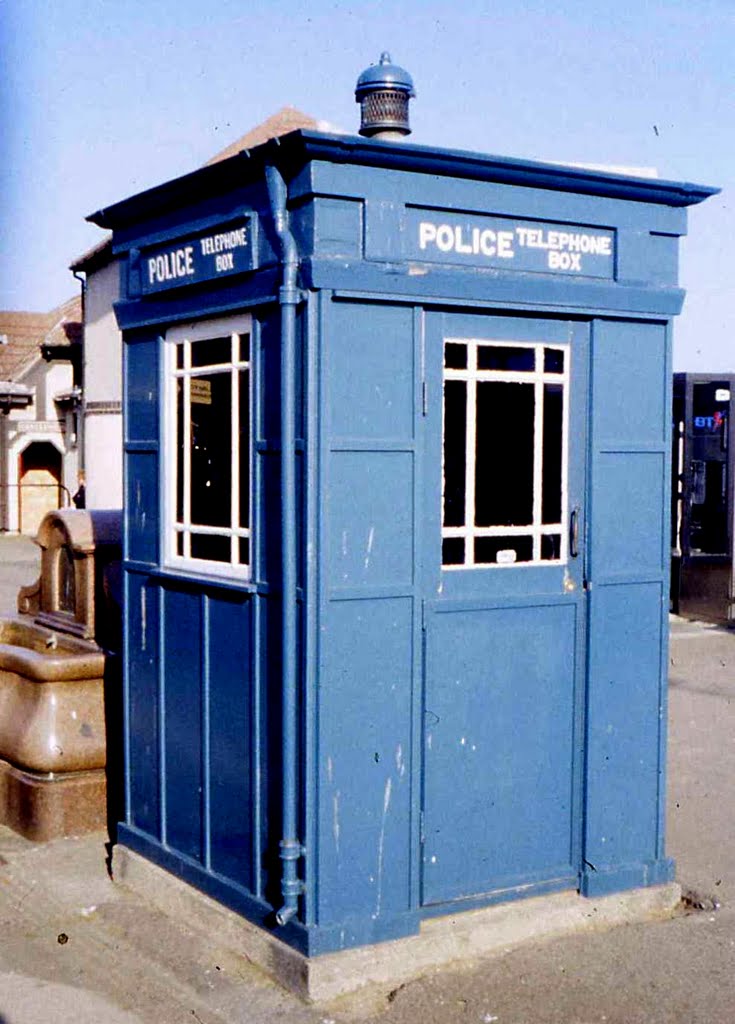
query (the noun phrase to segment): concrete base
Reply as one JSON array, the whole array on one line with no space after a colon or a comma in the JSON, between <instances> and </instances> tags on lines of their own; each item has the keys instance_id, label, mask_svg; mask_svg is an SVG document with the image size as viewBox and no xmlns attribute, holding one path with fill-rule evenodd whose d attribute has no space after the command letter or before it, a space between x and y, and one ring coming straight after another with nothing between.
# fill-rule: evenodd
<instances>
[{"instance_id":1,"label":"concrete base","mask_svg":"<svg viewBox=\"0 0 735 1024\"><path fill-rule=\"evenodd\" d=\"M425 920L418 935L308 959L279 940L127 848L117 846L114 851L113 868L115 881L131 888L167 914L184 918L188 925L219 935L223 942L268 973L282 985L306 1000L327 1002L370 985L392 989L428 971L495 953L528 941L673 916L681 902L681 888L675 883L633 890L595 899L584 898L573 892L558 893Z\"/></svg>"},{"instance_id":2,"label":"concrete base","mask_svg":"<svg viewBox=\"0 0 735 1024\"><path fill-rule=\"evenodd\" d=\"M29 840L45 842L52 839L84 834L105 828L107 820L107 798L106 775L104 769L75 772L66 774L35 774L17 768L0 759L0 822Z\"/></svg>"}]
</instances>

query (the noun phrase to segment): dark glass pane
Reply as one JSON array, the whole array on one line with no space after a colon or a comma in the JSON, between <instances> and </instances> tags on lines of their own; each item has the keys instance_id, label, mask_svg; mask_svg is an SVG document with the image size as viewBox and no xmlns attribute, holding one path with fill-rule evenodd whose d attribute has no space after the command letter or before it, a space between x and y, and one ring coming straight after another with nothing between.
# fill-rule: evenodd
<instances>
[{"instance_id":1,"label":"dark glass pane","mask_svg":"<svg viewBox=\"0 0 735 1024\"><path fill-rule=\"evenodd\" d=\"M183 506L184 502L183 494L184 488L184 439L183 435L184 427L183 403L184 383L180 378L176 383L176 520L182 523L184 516Z\"/></svg>"},{"instance_id":2,"label":"dark glass pane","mask_svg":"<svg viewBox=\"0 0 735 1024\"><path fill-rule=\"evenodd\" d=\"M499 346L479 345L478 350L478 370L534 371L535 366L535 348L518 348Z\"/></svg>"},{"instance_id":3,"label":"dark glass pane","mask_svg":"<svg viewBox=\"0 0 735 1024\"><path fill-rule=\"evenodd\" d=\"M546 384L544 388L543 455L542 486L542 523L547 524L559 523L561 519L562 497L562 448L563 426L563 388L561 384Z\"/></svg>"},{"instance_id":4,"label":"dark glass pane","mask_svg":"<svg viewBox=\"0 0 735 1024\"><path fill-rule=\"evenodd\" d=\"M239 563L242 565L250 565L250 543L248 538L239 538Z\"/></svg>"},{"instance_id":5,"label":"dark glass pane","mask_svg":"<svg viewBox=\"0 0 735 1024\"><path fill-rule=\"evenodd\" d=\"M531 537L482 537L476 539L474 545L474 558L476 564L513 564L531 561L533 557L533 543Z\"/></svg>"},{"instance_id":6,"label":"dark glass pane","mask_svg":"<svg viewBox=\"0 0 735 1024\"><path fill-rule=\"evenodd\" d=\"M230 336L216 338L206 339L192 343L191 350L192 367L200 367L232 362L232 342Z\"/></svg>"},{"instance_id":7,"label":"dark glass pane","mask_svg":"<svg viewBox=\"0 0 735 1024\"><path fill-rule=\"evenodd\" d=\"M183 344L178 344L175 346L176 354L176 366L178 369L182 369L184 365L184 348Z\"/></svg>"},{"instance_id":8,"label":"dark glass pane","mask_svg":"<svg viewBox=\"0 0 735 1024\"><path fill-rule=\"evenodd\" d=\"M547 373L564 373L564 351L559 349L546 348L544 351L544 371Z\"/></svg>"},{"instance_id":9,"label":"dark glass pane","mask_svg":"<svg viewBox=\"0 0 735 1024\"><path fill-rule=\"evenodd\" d=\"M238 373L239 399L239 451L238 455L239 463L239 526L245 528L249 527L250 507L250 412L249 371L243 370Z\"/></svg>"},{"instance_id":10,"label":"dark glass pane","mask_svg":"<svg viewBox=\"0 0 735 1024\"><path fill-rule=\"evenodd\" d=\"M191 519L194 524L213 526L231 526L231 378L229 373L191 378Z\"/></svg>"},{"instance_id":11,"label":"dark glass pane","mask_svg":"<svg viewBox=\"0 0 735 1024\"><path fill-rule=\"evenodd\" d=\"M229 537L191 534L191 557L197 559L204 559L212 561L229 563L231 559L231 542Z\"/></svg>"},{"instance_id":12,"label":"dark glass pane","mask_svg":"<svg viewBox=\"0 0 735 1024\"><path fill-rule=\"evenodd\" d=\"M250 336L247 332L243 334L239 335L239 361L244 362L248 362L250 357Z\"/></svg>"},{"instance_id":13,"label":"dark glass pane","mask_svg":"<svg viewBox=\"0 0 735 1024\"><path fill-rule=\"evenodd\" d=\"M58 561L58 610L74 614L76 610L75 591L75 578L73 558L69 545L64 545L59 548Z\"/></svg>"},{"instance_id":14,"label":"dark glass pane","mask_svg":"<svg viewBox=\"0 0 735 1024\"><path fill-rule=\"evenodd\" d=\"M465 524L465 478L466 456L466 424L467 384L463 381L449 381L444 382L444 498L443 521L446 526L460 526Z\"/></svg>"},{"instance_id":15,"label":"dark glass pane","mask_svg":"<svg viewBox=\"0 0 735 1024\"><path fill-rule=\"evenodd\" d=\"M543 535L541 538L541 560L559 560L561 556L561 536L556 534L554 535Z\"/></svg>"},{"instance_id":16,"label":"dark glass pane","mask_svg":"<svg viewBox=\"0 0 735 1024\"><path fill-rule=\"evenodd\" d=\"M176 549L177 555L182 556L184 555L184 537L183 533L176 533Z\"/></svg>"},{"instance_id":17,"label":"dark glass pane","mask_svg":"<svg viewBox=\"0 0 735 1024\"><path fill-rule=\"evenodd\" d=\"M467 346L464 344L448 343L445 346L445 367L456 369L463 369L467 368Z\"/></svg>"},{"instance_id":18,"label":"dark glass pane","mask_svg":"<svg viewBox=\"0 0 735 1024\"><path fill-rule=\"evenodd\" d=\"M497 382L478 382L477 389L475 484L476 497L475 520L477 526L518 525L531 525L533 513L534 411L535 407L534 388L532 384Z\"/></svg>"},{"instance_id":19,"label":"dark glass pane","mask_svg":"<svg viewBox=\"0 0 735 1024\"><path fill-rule=\"evenodd\" d=\"M459 565L464 564L464 548L465 542L463 538L444 538L442 544L442 565Z\"/></svg>"},{"instance_id":20,"label":"dark glass pane","mask_svg":"<svg viewBox=\"0 0 735 1024\"><path fill-rule=\"evenodd\" d=\"M718 460L696 460L692 462L690 519L689 526L690 546L693 551L711 554L725 554L728 548L727 507L727 462Z\"/></svg>"}]
</instances>

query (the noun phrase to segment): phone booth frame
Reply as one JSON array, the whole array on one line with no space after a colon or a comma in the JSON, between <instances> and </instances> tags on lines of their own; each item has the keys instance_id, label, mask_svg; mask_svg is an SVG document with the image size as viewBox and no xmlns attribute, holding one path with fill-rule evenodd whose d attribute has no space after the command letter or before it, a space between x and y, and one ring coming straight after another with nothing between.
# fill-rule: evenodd
<instances>
[{"instance_id":1,"label":"phone booth frame","mask_svg":"<svg viewBox=\"0 0 735 1024\"><path fill-rule=\"evenodd\" d=\"M425 917L561 889L594 895L667 882L674 872L664 844L672 320L684 301L677 280L678 238L686 232L686 209L718 191L707 187L400 143L299 131L116 204L89 219L109 229L122 266L122 297L115 309L124 340L126 813L119 840L311 956L415 933Z\"/></svg>"}]
</instances>

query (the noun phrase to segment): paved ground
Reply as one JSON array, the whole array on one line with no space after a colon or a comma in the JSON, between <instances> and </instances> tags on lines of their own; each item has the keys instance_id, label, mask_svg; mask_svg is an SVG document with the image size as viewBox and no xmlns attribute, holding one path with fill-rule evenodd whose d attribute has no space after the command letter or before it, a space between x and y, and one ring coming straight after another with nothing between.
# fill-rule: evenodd
<instances>
[{"instance_id":1,"label":"paved ground","mask_svg":"<svg viewBox=\"0 0 735 1024\"><path fill-rule=\"evenodd\" d=\"M40 549L31 538L17 535L0 534L0 613L6 614L15 612L17 594L20 587L29 585L35 582L40 572Z\"/></svg>"},{"instance_id":2,"label":"paved ground","mask_svg":"<svg viewBox=\"0 0 735 1024\"><path fill-rule=\"evenodd\" d=\"M105 835L34 846L0 827L0 1024L330 1024L733 1024L735 1013L735 633L673 619L671 644L669 846L678 863L678 880L691 892L690 905L674 920L538 943L451 970L439 971L390 993L375 993L328 1007L307 1007L280 990L237 953L222 947L217 935L194 932L185 921L170 919L110 880L105 869ZM30 549L0 536L0 579L6 570L20 576L19 583L30 582L36 567L11 553ZM0 588L0 599L7 605L8 586Z\"/></svg>"}]
</instances>

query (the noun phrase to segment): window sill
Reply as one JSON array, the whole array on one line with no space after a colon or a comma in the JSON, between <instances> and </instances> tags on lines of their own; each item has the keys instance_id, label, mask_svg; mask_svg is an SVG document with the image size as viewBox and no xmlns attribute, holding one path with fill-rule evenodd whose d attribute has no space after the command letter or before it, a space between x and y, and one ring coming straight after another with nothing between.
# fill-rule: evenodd
<instances>
[{"instance_id":1,"label":"window sill","mask_svg":"<svg viewBox=\"0 0 735 1024\"><path fill-rule=\"evenodd\" d=\"M164 581L169 580L173 582L184 583L211 589L220 589L239 592L245 594L267 594L270 590L269 584L249 580L178 570L168 567L146 566L146 572L149 577ZM138 569L137 563L128 566L126 562L126 567Z\"/></svg>"}]
</instances>

